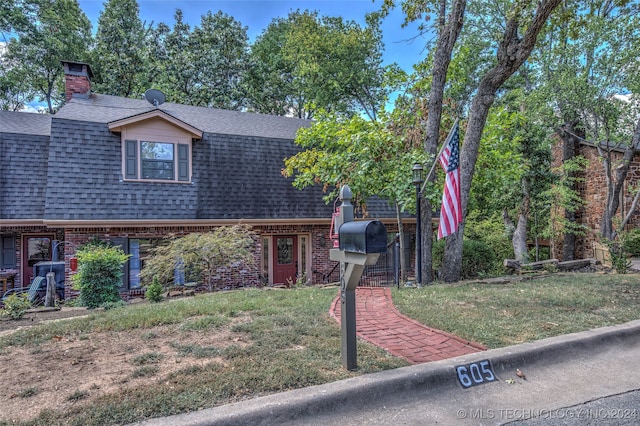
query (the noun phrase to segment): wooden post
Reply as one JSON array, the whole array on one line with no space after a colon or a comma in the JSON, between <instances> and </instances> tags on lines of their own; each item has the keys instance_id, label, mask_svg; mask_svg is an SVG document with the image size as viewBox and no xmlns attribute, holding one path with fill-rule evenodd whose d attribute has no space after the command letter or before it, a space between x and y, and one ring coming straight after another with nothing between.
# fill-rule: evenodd
<instances>
[{"instance_id":1,"label":"wooden post","mask_svg":"<svg viewBox=\"0 0 640 426\"><path fill-rule=\"evenodd\" d=\"M50 272L46 274L47 284L46 288L45 305L47 307L54 307L55 303L56 286L55 277L55 272Z\"/></svg>"}]
</instances>

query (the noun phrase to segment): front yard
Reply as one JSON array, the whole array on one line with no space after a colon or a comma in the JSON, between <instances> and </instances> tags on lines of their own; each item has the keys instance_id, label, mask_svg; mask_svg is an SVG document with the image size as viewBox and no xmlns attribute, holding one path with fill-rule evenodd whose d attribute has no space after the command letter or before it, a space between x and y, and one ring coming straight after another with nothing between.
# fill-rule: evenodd
<instances>
[{"instance_id":1,"label":"front yard","mask_svg":"<svg viewBox=\"0 0 640 426\"><path fill-rule=\"evenodd\" d=\"M63 425L96 425L121 424L220 405L240 400L402 366L406 363L363 341L358 342L358 372L348 372L341 367L339 325L328 316L329 305L339 290L333 288L298 288L286 290L244 290L207 294L155 304L144 303L90 314L86 317L36 325L0 337L0 424ZM621 323L640 318L640 275L575 274L509 284L485 284L435 285L420 289L393 290L394 302L402 312L426 324L493 347L498 347L601 326Z\"/></svg>"}]
</instances>

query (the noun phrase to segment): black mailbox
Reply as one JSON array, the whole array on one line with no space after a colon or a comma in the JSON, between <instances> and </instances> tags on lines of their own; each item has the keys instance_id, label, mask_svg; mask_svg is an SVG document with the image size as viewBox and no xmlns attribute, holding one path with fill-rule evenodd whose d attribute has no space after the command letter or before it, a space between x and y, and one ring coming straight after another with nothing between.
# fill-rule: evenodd
<instances>
[{"instance_id":1,"label":"black mailbox","mask_svg":"<svg viewBox=\"0 0 640 426\"><path fill-rule=\"evenodd\" d=\"M379 220L368 220L370 221L347 222L341 225L339 229L339 249L348 252L353 252L365 254L378 253L385 253L387 250L387 234L386 227Z\"/></svg>"}]
</instances>

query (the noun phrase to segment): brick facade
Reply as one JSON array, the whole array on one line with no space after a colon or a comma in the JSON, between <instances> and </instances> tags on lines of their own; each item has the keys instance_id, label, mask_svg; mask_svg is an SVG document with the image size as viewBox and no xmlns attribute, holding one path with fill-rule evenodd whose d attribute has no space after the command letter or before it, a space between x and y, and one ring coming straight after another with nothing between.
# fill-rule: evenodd
<instances>
[{"instance_id":1,"label":"brick facade","mask_svg":"<svg viewBox=\"0 0 640 426\"><path fill-rule=\"evenodd\" d=\"M594 146L587 144L580 144L577 154L583 156L587 161L587 165L584 170L579 176L580 180L577 185L578 191L584 204L576 213L577 222L586 225L585 235L577 238L575 258L587 258L594 257L594 244L600 241L600 228L607 201L607 186L605 172L597 150ZM630 185L636 185L640 180L640 153L633 158L622 193L623 200L616 216L621 219L628 213L634 195L630 192ZM553 162L553 167L559 167L562 156L562 146L560 142L552 148ZM636 212L632 217L626 229L631 229L640 225L640 214ZM622 156L622 152L612 152L612 159L613 169ZM555 256L560 259L562 251L562 239L556 242Z\"/></svg>"}]
</instances>

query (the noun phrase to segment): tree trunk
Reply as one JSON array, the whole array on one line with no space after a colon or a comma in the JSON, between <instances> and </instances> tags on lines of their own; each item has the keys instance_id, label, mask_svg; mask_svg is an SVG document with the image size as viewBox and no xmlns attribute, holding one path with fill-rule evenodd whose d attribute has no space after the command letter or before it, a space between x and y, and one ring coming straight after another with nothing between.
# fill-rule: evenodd
<instances>
[{"instance_id":1,"label":"tree trunk","mask_svg":"<svg viewBox=\"0 0 640 426\"><path fill-rule=\"evenodd\" d=\"M481 137L489 110L495 99L496 92L502 85L522 64L529 56L535 45L537 36L551 13L561 0L541 0L536 8L535 15L529 24L522 38L518 36L520 14L517 10L507 22L502 40L498 48L496 65L486 73L480 84L472 102L467 128L461 151L460 165L461 181L461 192L463 220L458 232L447 238L443 263L443 281L448 282L454 282L459 280L461 276L464 221L466 217L472 180Z\"/></svg>"},{"instance_id":2,"label":"tree trunk","mask_svg":"<svg viewBox=\"0 0 640 426\"><path fill-rule=\"evenodd\" d=\"M432 79L429 97L427 122L425 131L426 135L424 145L425 151L433 157L438 153L438 145L441 123L443 96L448 68L451 60L452 52L463 25L466 0L455 0L446 23L446 0L440 0L440 7L438 19L438 40L434 57L432 72ZM432 244L433 238L432 225L432 215L433 207L429 201L422 197L420 218L422 231L422 283L429 283L433 282L432 269ZM432 183L435 179L435 174L429 179Z\"/></svg>"},{"instance_id":3,"label":"tree trunk","mask_svg":"<svg viewBox=\"0 0 640 426\"><path fill-rule=\"evenodd\" d=\"M605 172L607 187L607 199L604 214L602 218L600 228L601 236L610 240L614 239L617 232L613 225L613 220L618 210L620 203L620 195L624 186L625 180L636 152L636 144L640 142L640 120L639 120L633 135L630 145L626 147L620 165L615 168L615 179L613 175L613 165L611 161L611 148L607 146L603 148L601 144L598 147L598 151L601 158L603 158L602 164ZM633 206L634 211L637 204L636 202ZM621 224L621 229L625 225ZM628 213L626 216L631 217Z\"/></svg>"}]
</instances>

